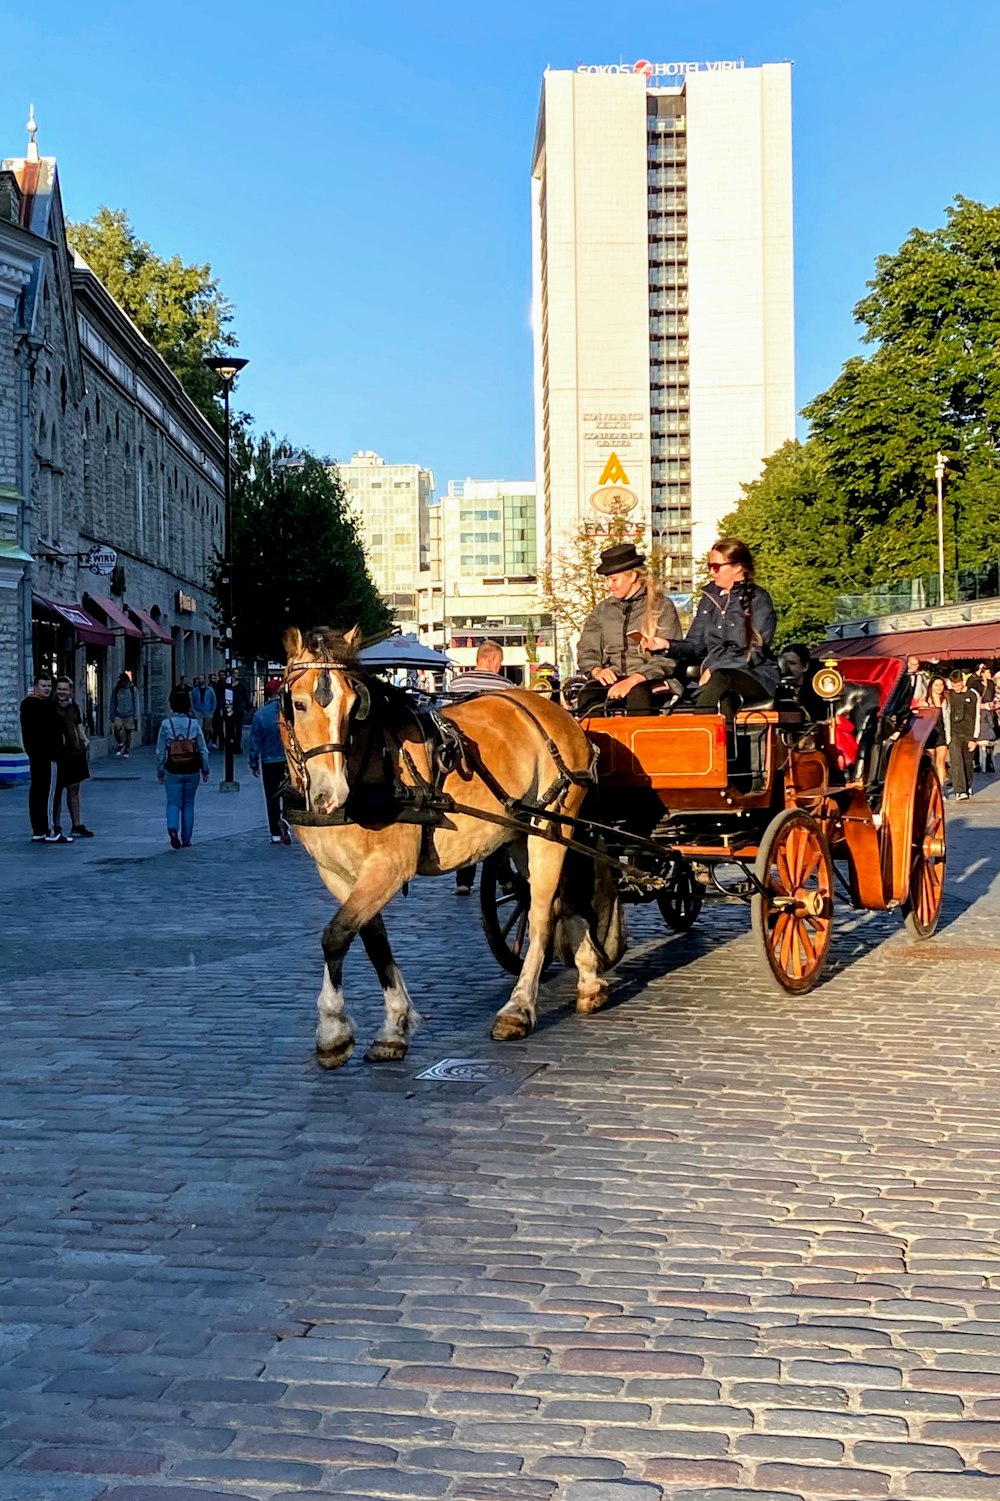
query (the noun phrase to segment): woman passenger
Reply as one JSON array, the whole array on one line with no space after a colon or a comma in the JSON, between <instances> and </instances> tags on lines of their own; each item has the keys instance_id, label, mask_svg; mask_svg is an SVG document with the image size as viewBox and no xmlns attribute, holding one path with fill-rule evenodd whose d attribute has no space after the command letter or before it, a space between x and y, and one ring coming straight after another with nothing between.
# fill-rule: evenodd
<instances>
[{"instance_id":1,"label":"woman passenger","mask_svg":"<svg viewBox=\"0 0 1000 1501\"><path fill-rule=\"evenodd\" d=\"M715 543L708 556L709 579L686 637L679 641L644 635L641 645L647 650L665 652L682 663L693 662L701 667L696 707L717 710L731 721L740 708L772 699L780 682L780 668L770 648L777 618L770 596L754 582L753 557L745 542L725 536Z\"/></svg>"}]
</instances>

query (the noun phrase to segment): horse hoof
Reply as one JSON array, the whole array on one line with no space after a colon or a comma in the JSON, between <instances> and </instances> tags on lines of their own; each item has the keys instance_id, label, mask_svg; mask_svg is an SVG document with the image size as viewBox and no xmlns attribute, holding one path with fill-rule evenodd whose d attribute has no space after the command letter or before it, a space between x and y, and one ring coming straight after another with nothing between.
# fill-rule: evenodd
<instances>
[{"instance_id":1,"label":"horse hoof","mask_svg":"<svg viewBox=\"0 0 1000 1501\"><path fill-rule=\"evenodd\" d=\"M578 993L575 1007L577 1015L588 1015L598 1011L606 1005L609 999L609 991L607 987L602 985L599 989L582 993Z\"/></svg>"},{"instance_id":2,"label":"horse hoof","mask_svg":"<svg viewBox=\"0 0 1000 1501\"><path fill-rule=\"evenodd\" d=\"M376 1039L369 1047L365 1055L365 1061L372 1063L399 1061L405 1058L409 1044L399 1039Z\"/></svg>"},{"instance_id":3,"label":"horse hoof","mask_svg":"<svg viewBox=\"0 0 1000 1501\"><path fill-rule=\"evenodd\" d=\"M520 1039L528 1035L532 1029L532 1020L526 1013L521 1011L511 1012L501 1011L496 1017L490 1033L491 1039L495 1041L503 1041Z\"/></svg>"},{"instance_id":4,"label":"horse hoof","mask_svg":"<svg viewBox=\"0 0 1000 1501\"><path fill-rule=\"evenodd\" d=\"M345 1042L334 1046L323 1047L317 1046L316 1051L316 1059L318 1064L325 1069L334 1069L342 1067L347 1063L353 1052L355 1044L354 1039L351 1038Z\"/></svg>"}]
</instances>

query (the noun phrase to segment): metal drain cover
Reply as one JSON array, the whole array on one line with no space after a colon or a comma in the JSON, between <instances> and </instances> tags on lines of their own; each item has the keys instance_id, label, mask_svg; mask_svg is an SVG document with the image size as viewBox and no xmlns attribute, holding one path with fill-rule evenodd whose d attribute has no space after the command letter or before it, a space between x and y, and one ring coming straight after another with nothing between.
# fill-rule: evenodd
<instances>
[{"instance_id":1,"label":"metal drain cover","mask_svg":"<svg viewBox=\"0 0 1000 1501\"><path fill-rule=\"evenodd\" d=\"M416 1076L420 1080L433 1080L451 1082L472 1083L511 1080L521 1081L538 1071L544 1065L511 1064L490 1060L448 1058L438 1062Z\"/></svg>"}]
</instances>

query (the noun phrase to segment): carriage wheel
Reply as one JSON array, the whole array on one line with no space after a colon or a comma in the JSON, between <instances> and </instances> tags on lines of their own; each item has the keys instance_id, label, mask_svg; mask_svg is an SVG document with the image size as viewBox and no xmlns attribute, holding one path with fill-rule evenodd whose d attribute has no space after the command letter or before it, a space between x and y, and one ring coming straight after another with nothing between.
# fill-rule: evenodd
<instances>
[{"instance_id":1,"label":"carriage wheel","mask_svg":"<svg viewBox=\"0 0 1000 1501\"><path fill-rule=\"evenodd\" d=\"M907 898L903 905L904 922L910 935L917 939L926 939L934 933L940 916L946 868L946 846L944 801L938 776L931 760L926 757L921 764L914 796L910 885Z\"/></svg>"},{"instance_id":2,"label":"carriage wheel","mask_svg":"<svg viewBox=\"0 0 1000 1501\"><path fill-rule=\"evenodd\" d=\"M819 980L827 958L832 930L834 874L828 843L818 824L808 815L794 808L779 813L764 832L753 872L764 890L751 899L752 932L775 980L784 991L797 994L809 991Z\"/></svg>"},{"instance_id":3,"label":"carriage wheel","mask_svg":"<svg viewBox=\"0 0 1000 1501\"><path fill-rule=\"evenodd\" d=\"M701 911L704 899L704 890L697 880L689 861L679 857L675 862L666 886L656 893L656 901L665 922L674 932L686 932L693 926Z\"/></svg>"},{"instance_id":4,"label":"carriage wheel","mask_svg":"<svg viewBox=\"0 0 1000 1501\"><path fill-rule=\"evenodd\" d=\"M511 846L503 846L484 859L480 876L480 902L484 932L489 948L504 970L513 975L520 974L529 944L530 885L527 878L518 867ZM551 961L551 943L546 956L546 965Z\"/></svg>"}]
</instances>

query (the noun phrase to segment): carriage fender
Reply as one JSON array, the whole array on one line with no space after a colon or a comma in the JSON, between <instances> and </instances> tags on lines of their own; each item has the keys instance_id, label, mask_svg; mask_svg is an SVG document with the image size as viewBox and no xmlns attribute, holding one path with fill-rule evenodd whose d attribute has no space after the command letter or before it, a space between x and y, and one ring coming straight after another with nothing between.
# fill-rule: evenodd
<instances>
[{"instance_id":1,"label":"carriage fender","mask_svg":"<svg viewBox=\"0 0 1000 1501\"><path fill-rule=\"evenodd\" d=\"M882 880L886 899L901 904L908 896L911 878L913 824L918 774L927 742L938 721L938 712L931 708L917 709L908 728L895 743L889 760L883 796L880 841Z\"/></svg>"}]
</instances>

